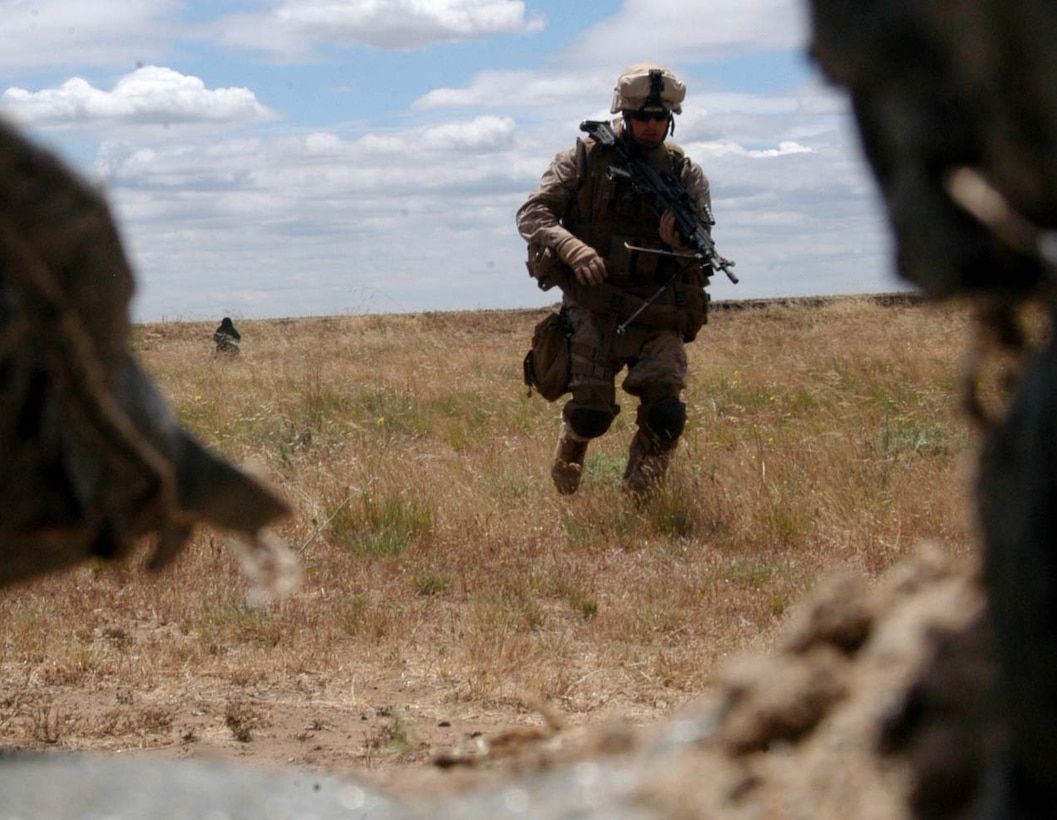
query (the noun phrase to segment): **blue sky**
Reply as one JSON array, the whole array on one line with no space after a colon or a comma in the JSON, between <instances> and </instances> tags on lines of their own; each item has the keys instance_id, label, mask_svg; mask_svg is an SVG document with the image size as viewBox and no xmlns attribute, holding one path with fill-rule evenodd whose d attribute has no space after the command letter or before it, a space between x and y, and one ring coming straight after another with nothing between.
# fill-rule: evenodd
<instances>
[{"instance_id":1,"label":"blue sky","mask_svg":"<svg viewBox=\"0 0 1057 820\"><path fill-rule=\"evenodd\" d=\"M876 188L863 163L845 98L825 84L807 60L806 4L795 0L633 0L581 3L524 0L0 0L0 113L59 154L109 197L139 282L132 315L137 322L540 306L557 298L537 290L524 269L525 250L513 217L555 153L574 144L582 119L607 117L612 87L623 66L644 60L668 64L689 88L674 138L701 164L712 183L718 250L736 261L740 285L717 275L711 289L715 299L878 292L899 288Z\"/></svg>"}]
</instances>

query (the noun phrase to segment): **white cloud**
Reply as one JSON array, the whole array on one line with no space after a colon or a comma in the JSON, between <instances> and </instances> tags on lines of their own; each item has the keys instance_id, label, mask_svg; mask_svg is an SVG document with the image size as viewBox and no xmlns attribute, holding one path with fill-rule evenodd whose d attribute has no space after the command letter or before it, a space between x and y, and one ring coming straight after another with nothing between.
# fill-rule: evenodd
<instances>
[{"instance_id":1,"label":"white cloud","mask_svg":"<svg viewBox=\"0 0 1057 820\"><path fill-rule=\"evenodd\" d=\"M423 135L423 146L436 150L488 152L514 148L513 138L515 127L514 119L489 116L481 116L468 123L459 123L447 124L427 129Z\"/></svg>"},{"instance_id":2,"label":"white cloud","mask_svg":"<svg viewBox=\"0 0 1057 820\"><path fill-rule=\"evenodd\" d=\"M572 45L546 66L531 70L482 71L464 88L434 88L415 101L414 106L421 109L465 107L510 107L551 106L589 99L609 103L608 94L620 70L628 64L642 60L661 60L678 69L679 64L693 65L754 52L802 49L807 39L805 13L800 4L784 0L711 0L707 3L689 3L684 0L626 0L618 12L585 30Z\"/></svg>"},{"instance_id":3,"label":"white cloud","mask_svg":"<svg viewBox=\"0 0 1057 820\"><path fill-rule=\"evenodd\" d=\"M741 285L714 280L716 298L879 289L877 272L887 270L878 201L860 159L846 102L837 93L792 71L794 87L747 94L748 81L725 91L709 60L731 58L740 65L761 50L788 54L804 46L800 0L626 0L610 17L585 30L560 52L549 53L548 37L523 42L536 54L508 64L533 65L533 70L478 70L500 64L490 48L426 49L409 56L393 80L393 104L369 98L359 81L369 79L376 53L368 49L288 70L243 59L238 66L254 88L217 88L213 70L228 70L235 55L209 48L223 42L290 58L332 53L328 45L404 47L537 29L530 4L497 0L245 0L180 2L189 19L223 15L230 9L259 10L199 25L192 43L186 29L162 24L174 6L164 0L0 0L0 29L7 51L35 61L37 32L56 66L33 85L14 71L0 106L58 143L76 147L83 166L108 189L138 274L137 319L337 313L349 310L435 310L551 303L557 295L539 293L524 271L524 247L513 217L556 151L572 146L580 120L605 117L614 78L625 64L641 59L666 59L691 87L675 136L712 179L719 251L737 260ZM186 74L153 65L128 74L107 90L90 72L91 65L134 65L165 33L184 48ZM461 88L436 88L430 72L440 59L457 61L445 75L473 77ZM287 115L280 127L243 128L277 116L256 99L265 87ZM26 15L38 6L48 25L31 31ZM218 125L210 128L129 127L149 123ZM56 60L59 51L69 56L71 69ZM63 29L63 10L77 30ZM335 94L343 84L360 96ZM419 95L410 112L400 106Z\"/></svg>"},{"instance_id":4,"label":"white cloud","mask_svg":"<svg viewBox=\"0 0 1057 820\"><path fill-rule=\"evenodd\" d=\"M615 77L609 71L577 72L560 69L541 71L483 71L475 76L469 86L462 88L439 88L430 90L413 103L414 108L425 109L489 107L517 107L549 106L574 100L581 100L588 94L600 98L605 97Z\"/></svg>"},{"instance_id":5,"label":"white cloud","mask_svg":"<svg viewBox=\"0 0 1057 820\"><path fill-rule=\"evenodd\" d=\"M98 173L110 185L146 284L138 308L140 316L166 315L165 304L182 304L188 316L219 304L251 312L263 310L253 299L265 299L284 315L362 309L389 311L548 304L553 294L539 294L524 274L524 247L514 228L513 214L535 185L555 149L570 146L576 134L551 122L517 126L511 117L480 116L357 134L337 129L220 140L207 144L171 141L152 146L111 142L98 158ZM714 282L717 299L818 292L820 277L831 277L825 286L839 293L884 289L892 286L867 273L885 268L883 230L864 170L850 159L847 114L817 104L810 138L788 136L805 128L797 97L756 100L743 95L717 95L709 104L727 106L715 115L693 115L681 141L712 179L719 252L738 261L742 283L735 287L719 276ZM842 283L840 277L853 256L856 275ZM715 120L735 123L735 137L720 126L717 138ZM191 270L202 285L189 297Z\"/></svg>"},{"instance_id":6,"label":"white cloud","mask_svg":"<svg viewBox=\"0 0 1057 820\"><path fill-rule=\"evenodd\" d=\"M645 58L673 63L698 62L729 56L740 51L795 48L806 41L805 4L786 0L715 0L693 3L682 0L625 0L619 12L587 30L579 39L569 58L589 63L601 59L614 62L612 43L634 44L635 53L644 56L627 59L627 47L618 61L623 65Z\"/></svg>"},{"instance_id":7,"label":"white cloud","mask_svg":"<svg viewBox=\"0 0 1057 820\"><path fill-rule=\"evenodd\" d=\"M221 140L205 144L172 140L148 146L113 140L104 143L97 157L95 175L112 185L140 189L156 188L226 189L232 192L260 191L272 198L275 214L290 213L310 218L312 203L341 199L350 213L377 208L374 198L379 201L447 186L464 189L484 179L506 178L505 188L512 188L509 156L517 149L514 120L485 115L474 119L408 129L386 135L371 134L351 140L332 132L314 131L306 134ZM303 200L304 209L294 204ZM381 209L393 210L391 203Z\"/></svg>"},{"instance_id":8,"label":"white cloud","mask_svg":"<svg viewBox=\"0 0 1057 820\"><path fill-rule=\"evenodd\" d=\"M540 171L520 166L517 132L513 119L484 116L363 135L318 130L199 142L172 138L147 145L144 139L110 141L98 152L94 176L109 191L142 283L136 303L138 317L174 316L171 305L180 305L185 318L219 309L262 311L250 301L268 293L271 314L337 313L351 309L394 310L451 309L548 300L536 295L523 267L524 246L513 224L513 214Z\"/></svg>"},{"instance_id":9,"label":"white cloud","mask_svg":"<svg viewBox=\"0 0 1057 820\"><path fill-rule=\"evenodd\" d=\"M0 0L0 68L8 73L43 67L131 65L152 60L164 52L173 34L175 14L182 4L171 0Z\"/></svg>"},{"instance_id":10,"label":"white cloud","mask_svg":"<svg viewBox=\"0 0 1057 820\"><path fill-rule=\"evenodd\" d=\"M772 158L795 154L813 153L813 149L793 141L780 141L776 148L758 149L749 149L735 143L702 143L694 154L704 162L704 157L720 157L731 154L755 158Z\"/></svg>"},{"instance_id":11,"label":"white cloud","mask_svg":"<svg viewBox=\"0 0 1057 820\"><path fill-rule=\"evenodd\" d=\"M284 0L266 13L230 15L212 25L213 35L225 45L262 50L287 57L305 56L323 44L347 46L362 45L394 49L416 48L439 42L469 41L498 34L528 33L540 30L543 24L539 17L526 18L525 3L520 0L358 0L352 3L334 0Z\"/></svg>"},{"instance_id":12,"label":"white cloud","mask_svg":"<svg viewBox=\"0 0 1057 820\"><path fill-rule=\"evenodd\" d=\"M259 103L253 92L245 88L228 88L208 89L202 80L165 67L145 66L121 78L110 91L99 90L80 78L73 78L55 88L33 91L15 87L6 89L0 97L0 110L19 122L36 125L79 124L105 122L139 124L229 123L262 121L277 118L277 113Z\"/></svg>"}]
</instances>

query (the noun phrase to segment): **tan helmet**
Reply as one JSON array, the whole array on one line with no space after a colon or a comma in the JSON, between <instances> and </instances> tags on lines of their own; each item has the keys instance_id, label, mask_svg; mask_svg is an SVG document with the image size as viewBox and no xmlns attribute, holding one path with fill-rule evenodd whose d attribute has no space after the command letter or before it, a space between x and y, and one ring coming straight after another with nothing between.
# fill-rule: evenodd
<instances>
[{"instance_id":1,"label":"tan helmet","mask_svg":"<svg viewBox=\"0 0 1057 820\"><path fill-rule=\"evenodd\" d=\"M677 114L681 113L681 103L685 97L686 87L667 67L653 63L637 63L626 68L617 79L610 112L615 114L625 110L664 109Z\"/></svg>"}]
</instances>

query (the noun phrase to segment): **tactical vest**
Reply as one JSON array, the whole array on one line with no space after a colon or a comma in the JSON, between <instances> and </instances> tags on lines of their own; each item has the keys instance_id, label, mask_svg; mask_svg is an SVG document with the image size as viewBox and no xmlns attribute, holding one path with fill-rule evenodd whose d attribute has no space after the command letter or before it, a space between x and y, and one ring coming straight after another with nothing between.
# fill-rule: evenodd
<instances>
[{"instance_id":1,"label":"tactical vest","mask_svg":"<svg viewBox=\"0 0 1057 820\"><path fill-rule=\"evenodd\" d=\"M561 224L601 254L606 261L609 276L602 285L583 286L569 273L561 283L562 288L578 304L592 311L611 316L617 323L634 314L646 299L653 298L659 287L668 282L682 269L684 274L636 317L635 324L648 327L677 329L686 341L692 341L707 318L709 296L704 289L708 279L700 264L654 254L631 251L624 244L645 248L668 249L658 236L660 220L653 212L646 198L625 182L611 179L607 172L617 159L613 150L588 139L577 141L577 161L581 182L576 199ZM648 159L680 177L687 161L680 146L666 143L650 152Z\"/></svg>"},{"instance_id":2,"label":"tactical vest","mask_svg":"<svg viewBox=\"0 0 1057 820\"><path fill-rule=\"evenodd\" d=\"M617 161L616 152L589 139L577 141L577 160L581 175L581 185L570 212L563 221L564 226L598 252L606 261L611 285L624 289L661 284L670 279L680 265L678 261L660 256L629 251L624 245L657 249L666 248L658 237L659 217L654 214L645 197L635 191L629 183L608 178L607 169ZM680 176L686 161L684 151L677 145L665 143L648 153L647 158L661 169Z\"/></svg>"}]
</instances>

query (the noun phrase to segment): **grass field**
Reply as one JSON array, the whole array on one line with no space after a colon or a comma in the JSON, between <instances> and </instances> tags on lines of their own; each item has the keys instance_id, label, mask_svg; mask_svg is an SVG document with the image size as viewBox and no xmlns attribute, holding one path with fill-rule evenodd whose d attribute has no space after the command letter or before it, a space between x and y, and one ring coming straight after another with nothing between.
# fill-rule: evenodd
<instances>
[{"instance_id":1,"label":"grass field","mask_svg":"<svg viewBox=\"0 0 1057 820\"><path fill-rule=\"evenodd\" d=\"M565 725L656 721L706 691L717 665L734 653L767 649L790 607L830 571L849 568L873 578L928 539L952 554L970 554L974 537L967 501L976 436L960 408L960 362L971 334L964 309L846 299L818 307L779 304L744 310L717 310L690 350L689 422L665 490L641 507L622 496L620 481L635 414L630 396L609 434L591 446L580 493L558 497L548 479L561 407L525 393L520 366L538 310L239 321L243 352L233 359L212 353L213 322L138 326L133 346L188 428L211 447L260 474L288 498L296 512L278 531L300 559L303 577L298 593L259 609L246 604L246 582L222 533L202 530L172 568L155 577L133 566L90 565L0 592L0 746L191 754L215 752L338 770L422 765L432 753L504 727L539 723L541 710Z\"/></svg>"}]
</instances>

